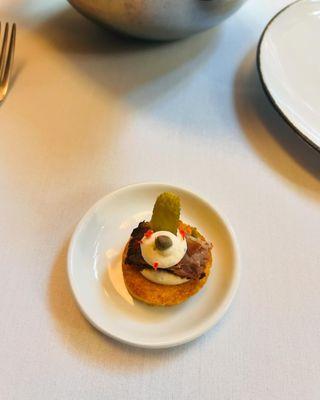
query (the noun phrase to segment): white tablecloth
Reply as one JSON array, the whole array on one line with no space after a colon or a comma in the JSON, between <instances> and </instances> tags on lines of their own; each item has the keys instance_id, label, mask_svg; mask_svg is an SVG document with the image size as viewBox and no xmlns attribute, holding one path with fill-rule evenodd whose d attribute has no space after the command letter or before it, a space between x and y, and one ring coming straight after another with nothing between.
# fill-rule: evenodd
<instances>
[{"instance_id":1,"label":"white tablecloth","mask_svg":"<svg viewBox=\"0 0 320 400\"><path fill-rule=\"evenodd\" d=\"M0 252L1 268L0 291L0 400L95 399L224 399L248 400L292 399L319 400L320 393L320 155L301 140L283 121L269 103L258 80L255 64L255 50L261 31L269 19L290 1L280 0L251 0L219 28L180 42L154 45L118 38L96 27L79 15L63 0L1 0L0 21L14 20L19 24L14 83L6 102L0 106ZM218 326L193 343L169 350L149 351L127 347L101 335L82 317L72 297L66 275L66 255L69 238L76 224L88 207L105 194L129 183L152 180L166 182L192 188L209 200L228 217L234 228L241 250L243 272L239 291L229 313Z\"/></svg>"}]
</instances>

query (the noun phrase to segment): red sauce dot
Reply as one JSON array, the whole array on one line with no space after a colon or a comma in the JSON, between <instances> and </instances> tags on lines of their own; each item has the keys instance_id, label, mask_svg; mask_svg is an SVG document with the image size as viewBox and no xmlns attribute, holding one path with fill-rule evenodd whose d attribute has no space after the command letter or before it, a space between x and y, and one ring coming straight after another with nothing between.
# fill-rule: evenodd
<instances>
[{"instance_id":1,"label":"red sauce dot","mask_svg":"<svg viewBox=\"0 0 320 400\"><path fill-rule=\"evenodd\" d=\"M144 236L147 238L151 237L152 233L153 235L153 230L148 230L145 234Z\"/></svg>"},{"instance_id":2,"label":"red sauce dot","mask_svg":"<svg viewBox=\"0 0 320 400\"><path fill-rule=\"evenodd\" d=\"M185 239L186 235L185 231L183 229L179 229L179 231L183 239Z\"/></svg>"}]
</instances>

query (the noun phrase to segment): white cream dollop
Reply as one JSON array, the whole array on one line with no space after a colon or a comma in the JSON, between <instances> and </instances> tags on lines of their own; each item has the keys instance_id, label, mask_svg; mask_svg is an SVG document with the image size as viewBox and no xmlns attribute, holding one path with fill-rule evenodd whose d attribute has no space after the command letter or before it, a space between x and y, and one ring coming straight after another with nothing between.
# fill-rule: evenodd
<instances>
[{"instance_id":1,"label":"white cream dollop","mask_svg":"<svg viewBox=\"0 0 320 400\"><path fill-rule=\"evenodd\" d=\"M143 237L141 244L141 250L142 256L147 263L151 266L157 265L158 268L163 269L169 268L179 263L184 256L187 250L187 243L185 237L184 239L178 230L177 236L168 231L158 231L153 233L150 237ZM155 241L157 237L162 235L167 236L172 240L172 246L165 250L160 250L156 248Z\"/></svg>"},{"instance_id":2,"label":"white cream dollop","mask_svg":"<svg viewBox=\"0 0 320 400\"><path fill-rule=\"evenodd\" d=\"M160 270L154 271L156 270L148 269L146 268L141 271L141 273L144 277L150 281L158 284L167 285L177 285L185 283L189 281L190 280L186 278L182 278L164 270Z\"/></svg>"}]
</instances>

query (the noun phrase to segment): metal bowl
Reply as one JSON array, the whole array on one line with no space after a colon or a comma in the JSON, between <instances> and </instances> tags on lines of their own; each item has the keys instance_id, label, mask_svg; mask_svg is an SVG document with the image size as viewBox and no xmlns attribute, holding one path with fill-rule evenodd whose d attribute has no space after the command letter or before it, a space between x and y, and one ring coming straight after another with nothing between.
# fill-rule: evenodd
<instances>
[{"instance_id":1,"label":"metal bowl","mask_svg":"<svg viewBox=\"0 0 320 400\"><path fill-rule=\"evenodd\" d=\"M146 39L161 40L168 40L181 38L209 28L215 25L224 19L238 8L246 0L68 0L79 12L86 16L107 26L126 34Z\"/></svg>"}]
</instances>

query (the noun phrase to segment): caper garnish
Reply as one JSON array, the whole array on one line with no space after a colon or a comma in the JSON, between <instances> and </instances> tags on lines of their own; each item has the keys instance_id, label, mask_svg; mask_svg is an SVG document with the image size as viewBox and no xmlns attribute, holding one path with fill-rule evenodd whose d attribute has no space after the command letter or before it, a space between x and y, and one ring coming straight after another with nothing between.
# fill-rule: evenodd
<instances>
[{"instance_id":1,"label":"caper garnish","mask_svg":"<svg viewBox=\"0 0 320 400\"><path fill-rule=\"evenodd\" d=\"M172 239L169 237L165 235L159 235L155 240L155 245L158 250L163 251L169 248L173 245Z\"/></svg>"}]
</instances>

